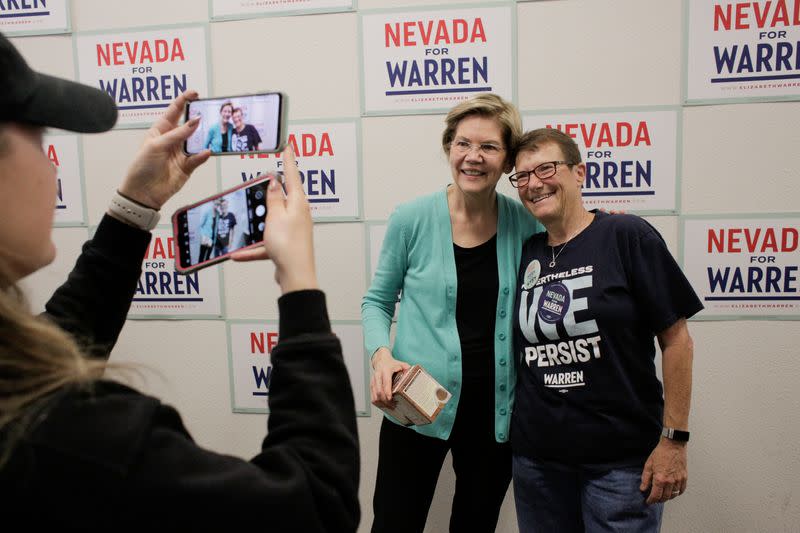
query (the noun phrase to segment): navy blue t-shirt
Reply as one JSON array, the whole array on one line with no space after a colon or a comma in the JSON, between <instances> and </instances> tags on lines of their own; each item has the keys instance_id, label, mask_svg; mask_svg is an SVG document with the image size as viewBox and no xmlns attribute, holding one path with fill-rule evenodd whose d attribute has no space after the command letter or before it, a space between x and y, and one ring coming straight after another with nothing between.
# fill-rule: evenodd
<instances>
[{"instance_id":1,"label":"navy blue t-shirt","mask_svg":"<svg viewBox=\"0 0 800 533\"><path fill-rule=\"evenodd\" d=\"M255 150L258 145L262 142L260 135L255 127L247 123L240 132L233 128L231 140L232 147L229 150L233 152L250 151Z\"/></svg>"},{"instance_id":2,"label":"navy blue t-shirt","mask_svg":"<svg viewBox=\"0 0 800 533\"><path fill-rule=\"evenodd\" d=\"M655 228L638 216L597 213L591 224L562 248L553 269L549 267L553 254L545 232L533 236L524 244L516 293L514 343L518 367L518 380L510 439L515 453L539 460L575 465L606 467L642 465L659 441L663 415L663 388L655 372L655 336L683 317L689 318L704 307Z\"/></svg>"}]
</instances>

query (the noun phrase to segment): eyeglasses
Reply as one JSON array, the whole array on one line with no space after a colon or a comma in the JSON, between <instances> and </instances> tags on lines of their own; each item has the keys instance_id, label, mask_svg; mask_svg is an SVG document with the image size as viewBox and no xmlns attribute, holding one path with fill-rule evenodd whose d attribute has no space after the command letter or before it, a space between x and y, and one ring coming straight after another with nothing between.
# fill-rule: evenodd
<instances>
[{"instance_id":1,"label":"eyeglasses","mask_svg":"<svg viewBox=\"0 0 800 533\"><path fill-rule=\"evenodd\" d=\"M450 148L460 154L467 154L474 148L481 154L488 157L499 155L500 153L504 151L504 148L498 145L491 143L487 143L473 144L464 140L455 140L450 143Z\"/></svg>"},{"instance_id":2,"label":"eyeglasses","mask_svg":"<svg viewBox=\"0 0 800 533\"><path fill-rule=\"evenodd\" d=\"M574 164L566 161L553 161L543 163L537 166L533 170L527 171L520 171L508 177L513 187L518 188L524 186L529 182L531 174L535 174L540 180L548 179L556 174L558 164L564 164L570 166Z\"/></svg>"}]
</instances>

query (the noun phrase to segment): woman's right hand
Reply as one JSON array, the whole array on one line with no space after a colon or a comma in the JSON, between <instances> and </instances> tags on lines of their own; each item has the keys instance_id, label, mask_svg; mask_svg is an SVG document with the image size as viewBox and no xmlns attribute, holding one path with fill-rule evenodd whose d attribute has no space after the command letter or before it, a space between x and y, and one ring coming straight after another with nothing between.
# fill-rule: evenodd
<instances>
[{"instance_id":1,"label":"woman's right hand","mask_svg":"<svg viewBox=\"0 0 800 533\"><path fill-rule=\"evenodd\" d=\"M392 398L392 386L394 374L399 371L403 371L411 367L408 363L394 359L390 350L386 347L381 347L375 353L372 359L372 364L373 372L370 385L371 393L371 403L380 408L394 408L396 403Z\"/></svg>"},{"instance_id":2,"label":"woman's right hand","mask_svg":"<svg viewBox=\"0 0 800 533\"><path fill-rule=\"evenodd\" d=\"M193 118L184 124L179 124L187 102L198 98L198 91L188 90L173 100L167 109L145 134L145 139L118 190L123 195L139 203L157 210L181 189L193 171L199 166L208 160L211 152L206 150L188 157L183 151L183 143L197 130L200 120L199 116Z\"/></svg>"},{"instance_id":3,"label":"woman's right hand","mask_svg":"<svg viewBox=\"0 0 800 533\"><path fill-rule=\"evenodd\" d=\"M231 258L235 261L250 261L271 258L275 265L275 278L284 294L293 291L319 288L316 273L313 242L313 224L309 204L303 189L293 150L290 144L283 152L284 171L286 195L284 195L277 178L270 179L266 200L267 208L263 246L240 251L232 254Z\"/></svg>"}]
</instances>

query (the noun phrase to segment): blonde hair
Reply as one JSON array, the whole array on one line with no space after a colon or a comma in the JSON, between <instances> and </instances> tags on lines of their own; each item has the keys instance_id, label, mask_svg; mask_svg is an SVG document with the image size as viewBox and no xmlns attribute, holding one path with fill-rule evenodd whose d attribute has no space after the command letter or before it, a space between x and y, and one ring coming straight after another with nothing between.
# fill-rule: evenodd
<instances>
[{"instance_id":1,"label":"blonde hair","mask_svg":"<svg viewBox=\"0 0 800 533\"><path fill-rule=\"evenodd\" d=\"M107 366L106 360L87 357L72 337L47 319L33 315L20 288L13 283L8 267L0 263L0 435L4 436L0 450L0 469L9 458L14 447L24 435L33 422L38 409L52 393L66 386L87 387L102 377Z\"/></svg>"},{"instance_id":2,"label":"blonde hair","mask_svg":"<svg viewBox=\"0 0 800 533\"><path fill-rule=\"evenodd\" d=\"M460 122L467 117L478 116L489 118L496 120L501 129L506 156L505 164L514 165L514 154L513 149L522 133L522 120L515 105L492 93L481 93L451 108L445 119L446 126L442 136L442 148L449 157L450 145Z\"/></svg>"}]
</instances>

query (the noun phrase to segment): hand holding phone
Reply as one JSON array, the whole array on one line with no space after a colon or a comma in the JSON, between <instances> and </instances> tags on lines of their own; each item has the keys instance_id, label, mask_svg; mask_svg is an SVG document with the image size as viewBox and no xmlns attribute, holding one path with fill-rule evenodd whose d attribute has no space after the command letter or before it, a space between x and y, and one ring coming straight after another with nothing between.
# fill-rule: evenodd
<instances>
[{"instance_id":1,"label":"hand holding phone","mask_svg":"<svg viewBox=\"0 0 800 533\"><path fill-rule=\"evenodd\" d=\"M267 218L263 246L241 251L231 255L234 261L248 261L267 258L271 258L276 265L275 278L284 293L298 290L318 288L313 247L313 224L309 204L302 185L293 150L290 145L283 151L285 197L277 183L272 183L267 192Z\"/></svg>"},{"instance_id":2,"label":"hand holding phone","mask_svg":"<svg viewBox=\"0 0 800 533\"><path fill-rule=\"evenodd\" d=\"M172 216L174 237L176 245L176 270L180 273L189 273L227 259L238 249L256 247L262 242L266 221L266 188L270 181L279 182L278 176L265 175L179 209Z\"/></svg>"},{"instance_id":3,"label":"hand holding phone","mask_svg":"<svg viewBox=\"0 0 800 533\"><path fill-rule=\"evenodd\" d=\"M209 159L209 153L205 151L189 156L181 152L187 138L196 133L198 126L197 122L180 123L180 119L187 102L198 97L196 90L187 90L172 101L164 113L146 133L144 141L118 189L125 196L151 208L158 209L178 191L182 188L194 170Z\"/></svg>"},{"instance_id":4,"label":"hand holding phone","mask_svg":"<svg viewBox=\"0 0 800 533\"><path fill-rule=\"evenodd\" d=\"M200 125L184 145L185 154L195 154L207 149L214 155L273 153L282 151L286 142L288 97L280 92L266 92L264 93L194 100L187 104L185 110L185 118L187 122L195 118L200 117Z\"/></svg>"}]
</instances>

